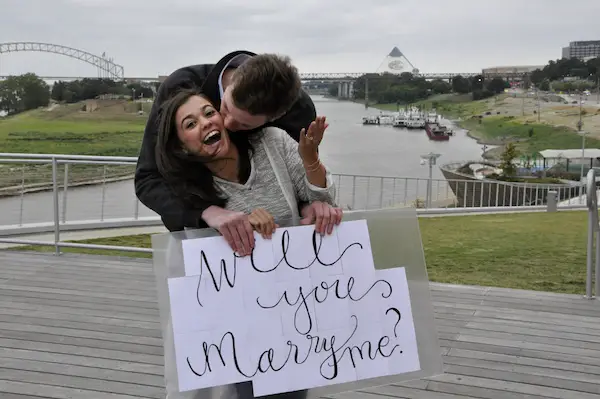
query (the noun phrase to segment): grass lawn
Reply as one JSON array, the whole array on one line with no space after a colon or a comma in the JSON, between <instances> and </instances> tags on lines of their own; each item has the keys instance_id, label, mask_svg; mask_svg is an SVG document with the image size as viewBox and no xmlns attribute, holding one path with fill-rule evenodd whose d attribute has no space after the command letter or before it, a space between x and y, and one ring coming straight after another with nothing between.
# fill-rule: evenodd
<instances>
[{"instance_id":1,"label":"grass lawn","mask_svg":"<svg viewBox=\"0 0 600 399\"><path fill-rule=\"evenodd\" d=\"M504 116L489 116L482 119L482 123L472 119L463 121L461 125L470 131L471 135L491 144L499 144L504 136L508 140L519 140L516 144L518 149L525 154L533 154L546 149L554 149L577 148L581 148L581 137L576 134L573 130L567 127L559 127L542 124L524 124L513 118ZM586 146L593 147L600 146L600 140L588 137L586 140ZM533 128L533 135L529 138L529 131Z\"/></svg>"},{"instance_id":2,"label":"grass lawn","mask_svg":"<svg viewBox=\"0 0 600 399\"><path fill-rule=\"evenodd\" d=\"M430 280L438 282L516 288L544 291L584 294L585 285L587 213L583 211L566 211L554 213L528 213L420 218L421 233ZM133 236L79 241L97 244L150 247L150 235ZM145 254L64 248L64 252L90 253L140 257L150 257ZM28 247L29 250L54 251L51 247Z\"/></svg>"},{"instance_id":3,"label":"grass lawn","mask_svg":"<svg viewBox=\"0 0 600 399\"><path fill-rule=\"evenodd\" d=\"M98 110L90 113L81 111L82 103L63 105L51 110L37 109L0 120L0 152L17 153L75 154L105 156L138 156L148 113L141 115L136 114L133 103L125 101L107 101L100 101ZM25 185L29 186L51 182L51 165L32 164L24 167ZM94 165L70 165L69 183L103 178L104 174L102 166ZM23 179L23 165L0 165L0 187L15 187L8 192L17 190ZM109 166L105 177L112 177L133 174L134 168L130 166ZM151 104L144 104L144 110L148 111ZM63 181L61 166L59 180Z\"/></svg>"},{"instance_id":4,"label":"grass lawn","mask_svg":"<svg viewBox=\"0 0 600 399\"><path fill-rule=\"evenodd\" d=\"M99 155L136 156L140 145L147 116L125 111L120 108L115 109L115 105L109 106L95 114L80 111L81 104L72 104L53 111L33 110L0 120L0 152L23 153L45 153Z\"/></svg>"}]
</instances>

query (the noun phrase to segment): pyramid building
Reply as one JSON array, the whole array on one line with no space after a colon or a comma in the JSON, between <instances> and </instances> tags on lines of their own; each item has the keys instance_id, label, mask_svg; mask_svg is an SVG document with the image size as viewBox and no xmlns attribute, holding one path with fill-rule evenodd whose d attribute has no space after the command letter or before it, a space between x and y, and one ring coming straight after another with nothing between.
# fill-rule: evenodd
<instances>
[{"instance_id":1,"label":"pyramid building","mask_svg":"<svg viewBox=\"0 0 600 399\"><path fill-rule=\"evenodd\" d=\"M376 72L381 74L384 73L401 74L407 72L415 74L419 73L419 70L413 66L413 65L404 55L398 48L399 47L394 47L392 50L383 60Z\"/></svg>"}]
</instances>

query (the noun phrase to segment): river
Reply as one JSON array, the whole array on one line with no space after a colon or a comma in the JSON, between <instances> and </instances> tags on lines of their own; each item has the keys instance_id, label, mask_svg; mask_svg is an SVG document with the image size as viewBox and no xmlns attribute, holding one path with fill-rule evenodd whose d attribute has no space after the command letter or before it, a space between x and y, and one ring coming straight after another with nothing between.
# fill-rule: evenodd
<instances>
[{"instance_id":1,"label":"river","mask_svg":"<svg viewBox=\"0 0 600 399\"><path fill-rule=\"evenodd\" d=\"M420 164L420 155L435 152L441 154L438 164L479 158L482 150L480 145L466 135L465 131L455 128L456 135L445 142L430 141L423 130L411 130L378 125L362 125L362 117L368 115L378 115L381 111L372 108L366 109L360 104L317 96L312 96L318 114L326 116L330 125L326 133L320 148L322 160L333 173L379 176L410 177L428 178L428 167ZM68 189L67 206L67 221L129 217L133 215L136 201L132 181L106 184L104 195L104 207L102 207L102 186ZM22 204L20 197L0 199L0 226L10 224L50 222L53 216L51 192L25 194ZM154 212L139 204L139 216L154 216ZM434 168L434 178L444 179L438 168ZM377 196L378 187L370 187L373 195ZM351 195L350 186L345 186L345 195ZM62 194L60 211L62 215ZM367 187L362 187L361 191L366 191Z\"/></svg>"},{"instance_id":2,"label":"river","mask_svg":"<svg viewBox=\"0 0 600 399\"><path fill-rule=\"evenodd\" d=\"M362 125L362 116L377 115L382 111L373 108L365 109L365 105L316 96L312 96L318 114L326 116L330 124L320 147L323 161L334 173L428 178L428 167L420 164L420 156L432 152L442 154L437 163L446 163L481 158L482 146L467 136L465 130L454 128L456 135L444 142L429 140L424 130L412 130L383 125ZM444 178L438 168L434 168L434 178Z\"/></svg>"}]
</instances>

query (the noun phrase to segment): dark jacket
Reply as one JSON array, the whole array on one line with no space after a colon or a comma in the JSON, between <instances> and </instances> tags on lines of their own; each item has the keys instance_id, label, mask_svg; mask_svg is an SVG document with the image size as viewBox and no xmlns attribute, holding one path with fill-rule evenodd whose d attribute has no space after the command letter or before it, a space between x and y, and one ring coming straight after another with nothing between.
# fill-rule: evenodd
<instances>
[{"instance_id":1,"label":"dark jacket","mask_svg":"<svg viewBox=\"0 0 600 399\"><path fill-rule=\"evenodd\" d=\"M218 86L218 77L228 61L237 55L243 53L251 55L256 54L246 51L238 51L227 54L216 64L203 64L184 67L175 71L160 85L146 125L135 173L135 189L136 195L143 204L160 215L165 227L170 231L181 231L184 227L197 228L208 227L201 217L202 212L213 204L199 201L191 208L185 205L181 198L177 196L159 172L156 164L155 151L155 145L157 137L158 111L161 104L178 89L185 87L201 87L203 92L213 101L216 108L220 108L220 98ZM303 90L301 95L290 111L280 118L265 125L278 127L284 130L298 142L301 128L307 128L316 117L315 107L310 97ZM245 134L240 131L231 134Z\"/></svg>"}]
</instances>

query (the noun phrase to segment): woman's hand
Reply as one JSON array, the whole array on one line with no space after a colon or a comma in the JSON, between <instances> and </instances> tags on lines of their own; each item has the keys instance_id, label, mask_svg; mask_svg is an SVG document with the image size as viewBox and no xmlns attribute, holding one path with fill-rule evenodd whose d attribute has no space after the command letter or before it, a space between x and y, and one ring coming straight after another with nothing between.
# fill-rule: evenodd
<instances>
[{"instance_id":1,"label":"woman's hand","mask_svg":"<svg viewBox=\"0 0 600 399\"><path fill-rule=\"evenodd\" d=\"M278 226L275 223L273 216L268 212L261 208L259 208L252 211L252 212L249 216L249 220L250 224L263 238L267 239L271 239L273 233Z\"/></svg>"},{"instance_id":2,"label":"woman's hand","mask_svg":"<svg viewBox=\"0 0 600 399\"><path fill-rule=\"evenodd\" d=\"M305 128L301 130L300 135L298 151L303 162L308 165L318 162L318 147L322 140L324 133L328 126L326 122L326 117L321 116L316 118L316 120L311 123L307 132Z\"/></svg>"},{"instance_id":3,"label":"woman's hand","mask_svg":"<svg viewBox=\"0 0 600 399\"><path fill-rule=\"evenodd\" d=\"M325 202L315 201L303 207L301 211L302 217L301 224L306 225L315 224L315 231L322 235L326 234L331 234L335 225L340 225L343 215L343 210L332 206Z\"/></svg>"}]
</instances>

